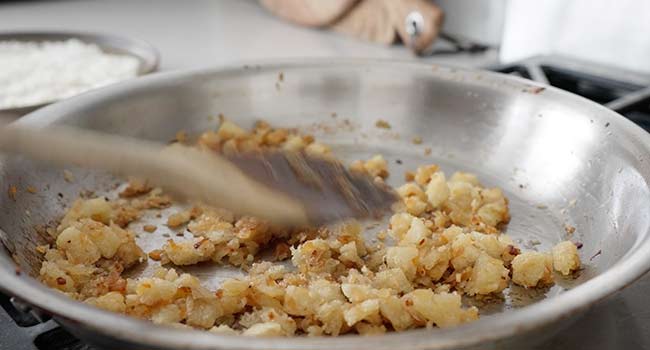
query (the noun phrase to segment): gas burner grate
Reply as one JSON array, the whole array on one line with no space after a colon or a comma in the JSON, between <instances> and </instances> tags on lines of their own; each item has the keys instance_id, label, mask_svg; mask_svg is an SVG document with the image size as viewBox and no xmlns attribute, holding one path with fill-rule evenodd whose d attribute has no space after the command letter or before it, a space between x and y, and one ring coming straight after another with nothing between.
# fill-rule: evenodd
<instances>
[{"instance_id":1,"label":"gas burner grate","mask_svg":"<svg viewBox=\"0 0 650 350\"><path fill-rule=\"evenodd\" d=\"M513 75L554 86L587 98L614 110L622 114L632 121L650 132L650 77L609 67L600 66L563 57L545 56L531 58L514 64L487 68L494 71Z\"/></svg>"},{"instance_id":2,"label":"gas burner grate","mask_svg":"<svg viewBox=\"0 0 650 350\"><path fill-rule=\"evenodd\" d=\"M617 81L558 67L548 66L541 66L542 71L547 78L550 85L566 90L584 97L601 104L605 104L621 98L627 95L643 88L644 86Z\"/></svg>"},{"instance_id":3,"label":"gas burner grate","mask_svg":"<svg viewBox=\"0 0 650 350\"><path fill-rule=\"evenodd\" d=\"M36 336L33 343L38 350L96 350L96 349L85 344L60 327L57 327Z\"/></svg>"},{"instance_id":4,"label":"gas burner grate","mask_svg":"<svg viewBox=\"0 0 650 350\"><path fill-rule=\"evenodd\" d=\"M85 344L59 326L52 320L46 321L21 306L22 305L6 295L0 293L0 339L2 339L1 349L22 350L99 350Z\"/></svg>"}]
</instances>

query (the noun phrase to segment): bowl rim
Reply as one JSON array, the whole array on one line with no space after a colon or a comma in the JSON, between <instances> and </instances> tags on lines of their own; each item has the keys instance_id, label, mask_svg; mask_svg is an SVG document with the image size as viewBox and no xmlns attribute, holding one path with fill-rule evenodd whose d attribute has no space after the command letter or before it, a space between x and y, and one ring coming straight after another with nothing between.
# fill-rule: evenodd
<instances>
[{"instance_id":1,"label":"bowl rim","mask_svg":"<svg viewBox=\"0 0 650 350\"><path fill-rule=\"evenodd\" d=\"M551 298L494 317L484 318L450 329L421 329L404 332L392 332L381 336L365 337L353 336L325 337L262 338L220 335L208 332L157 326L152 323L94 308L52 291L31 277L15 273L14 265L8 263L0 264L0 289L51 314L66 325L96 332L129 342L160 348L213 349L354 349L371 346L378 350L407 346L411 349L443 349L474 345L520 334L569 317L636 281L650 269L650 246L649 231L639 235L634 244L623 257L607 270L576 287ZM98 103L107 98L147 88L152 85L163 84L185 79L194 79L210 75L214 78L236 74L256 74L282 71L286 73L292 69L411 69L443 79L456 79L461 77L465 80L501 88L532 89L570 103L579 103L590 109L619 132L638 141L650 158L650 136L644 130L617 113L584 98L554 87L499 73L434 65L410 61L367 59L293 59L233 64L225 66L159 73L97 89L46 107L21 118L17 124L41 127L54 123L67 112ZM12 261L0 254L0 260Z\"/></svg>"}]
</instances>

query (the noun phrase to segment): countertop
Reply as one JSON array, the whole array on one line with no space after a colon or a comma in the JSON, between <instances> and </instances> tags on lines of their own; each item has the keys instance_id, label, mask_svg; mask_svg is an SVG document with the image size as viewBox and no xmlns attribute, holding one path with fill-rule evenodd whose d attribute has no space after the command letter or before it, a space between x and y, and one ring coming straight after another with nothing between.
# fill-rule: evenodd
<instances>
[{"instance_id":1,"label":"countertop","mask_svg":"<svg viewBox=\"0 0 650 350\"><path fill-rule=\"evenodd\" d=\"M479 67L495 64L497 55L493 51L480 55L453 55L429 57L424 59L416 58L407 50L400 46L386 47L362 42L330 32L300 28L279 21L269 15L253 1L221 0L113 0L93 1L54 0L50 1L0 1L0 32L27 30L58 30L100 32L138 38L149 42L159 49L161 57L160 71L213 66L236 62L278 58L317 57L365 57L416 60L469 67ZM650 348L650 306L647 295L650 290L650 276L646 275L632 286L591 308L579 321L535 349L641 349ZM6 330L0 330L0 335L7 334Z\"/></svg>"},{"instance_id":2,"label":"countertop","mask_svg":"<svg viewBox=\"0 0 650 350\"><path fill-rule=\"evenodd\" d=\"M186 68L196 68L245 61L280 58L315 57L359 57L386 58L408 60L416 59L410 52L401 46L387 47L364 42L338 34L316 29L307 29L284 23L271 16L253 0L194 0L190 1L168 0L93 0L53 0L49 1L0 1L0 31L41 30L87 31L112 34L143 39L158 48L162 59L160 69L164 71ZM465 56L450 55L434 58L438 63L450 63L462 66L477 66L496 62L496 52L487 55Z\"/></svg>"}]
</instances>

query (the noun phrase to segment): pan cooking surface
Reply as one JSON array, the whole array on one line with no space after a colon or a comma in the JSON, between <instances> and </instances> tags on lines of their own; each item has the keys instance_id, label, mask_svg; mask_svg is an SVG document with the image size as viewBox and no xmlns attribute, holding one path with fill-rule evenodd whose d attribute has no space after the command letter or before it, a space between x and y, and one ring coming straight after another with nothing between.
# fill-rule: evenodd
<instances>
[{"instance_id":1,"label":"pan cooking surface","mask_svg":"<svg viewBox=\"0 0 650 350\"><path fill-rule=\"evenodd\" d=\"M505 179L485 171L476 163L470 164L457 160L452 152L436 155L427 140L413 142L413 138L423 138L418 135L402 135L397 132L371 126L363 131L347 122L339 122L326 116L323 121L298 128L306 132L315 132L316 139L330 145L337 157L347 164L359 159L368 159L377 154L382 154L388 162L390 175L387 182L395 188L405 183L404 173L425 164L438 164L447 175L459 171L475 173L484 186L502 188L508 200L512 218L503 233L510 235L517 245L527 251L549 252L554 245L564 240L580 241L581 234L568 235L565 228L567 223L560 213L541 202L535 202L522 197L526 192L526 185L516 182L516 175L521 171L513 167L512 176ZM503 292L504 300L479 301L473 298L465 298L465 302L479 307L482 315L489 315L524 306L557 294L578 284L589 275L589 263L585 262L577 278L556 275L556 283L550 287L529 289L512 284ZM129 227L139 233L136 238L138 245L146 252L159 249L170 239L177 241L190 240L195 237L183 226L176 229L169 228L166 224L167 217L188 207L175 202L172 207L156 211L145 211L141 219L131 223ZM217 290L224 279L243 276L247 273L237 267L207 263L188 266L169 265L178 271L187 272L199 277L204 286L211 290ZM375 234L387 227L390 214L381 219L364 221L365 236L368 243L379 243ZM126 275L131 278L150 277L160 265L156 262L150 260L128 271ZM156 225L156 231L150 234L140 230L143 225ZM111 198L116 198L123 187L102 193ZM273 260L269 253L261 255L261 259ZM385 142L386 137L392 139L392 144L388 147ZM291 267L290 261L284 261L286 267Z\"/></svg>"}]
</instances>

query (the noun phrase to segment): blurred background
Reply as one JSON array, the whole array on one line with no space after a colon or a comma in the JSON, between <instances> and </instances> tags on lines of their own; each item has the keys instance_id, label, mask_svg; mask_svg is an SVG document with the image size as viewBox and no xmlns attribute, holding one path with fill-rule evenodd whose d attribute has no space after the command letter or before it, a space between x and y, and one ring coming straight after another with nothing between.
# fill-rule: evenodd
<instances>
[{"instance_id":1,"label":"blurred background","mask_svg":"<svg viewBox=\"0 0 650 350\"><path fill-rule=\"evenodd\" d=\"M435 0L431 6L437 6L444 17L440 33L426 41L438 50L454 48L448 41L440 38L441 33L469 44L487 45L489 50L471 55L445 52L424 57L414 57L409 49L397 44L388 45L371 41L381 42L391 35L380 32L401 30L400 25L404 24L408 10L400 11L399 7L422 8L425 22L437 18L426 5L427 0L367 0L305 1L283 0L261 2L276 11L299 17L319 28L300 26L275 16L256 0L53 0L49 1L0 1L0 31L41 30L91 31L139 38L150 42L160 51L163 70L213 65L236 61L284 57L363 57L407 59L445 62L458 65L482 65L511 62L538 55L558 55L650 74L650 2L634 0L607 1L603 0L551 0L541 1L527 0L509 1Z\"/></svg>"},{"instance_id":2,"label":"blurred background","mask_svg":"<svg viewBox=\"0 0 650 350\"><path fill-rule=\"evenodd\" d=\"M646 127L650 107L644 102L650 94L650 1L620 0L615 2L604 0L516 0L473 1L469 0L246 0L96 0L0 1L0 33L6 41L12 39L11 34L56 31L70 34L95 33L127 40L141 40L150 44L148 69L140 69L140 75L156 69L164 71L284 58L320 57L325 58L353 57L407 60L500 71L547 83L581 95L621 112ZM0 82L11 82L31 74L34 84L0 88L0 101L12 91L33 89L42 79L43 73L34 71L10 75L0 69ZM88 89L122 79L110 77L104 81L88 85ZM13 64L25 70L22 57L13 57ZM87 87L80 87L55 99L65 98ZM142 56L143 50L139 49L128 53ZM159 61L152 59L157 50ZM25 113L21 109L14 117Z\"/></svg>"}]
</instances>

